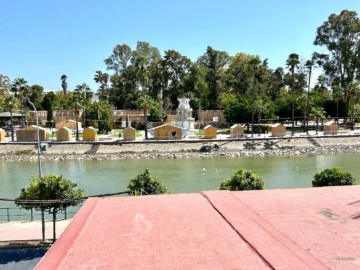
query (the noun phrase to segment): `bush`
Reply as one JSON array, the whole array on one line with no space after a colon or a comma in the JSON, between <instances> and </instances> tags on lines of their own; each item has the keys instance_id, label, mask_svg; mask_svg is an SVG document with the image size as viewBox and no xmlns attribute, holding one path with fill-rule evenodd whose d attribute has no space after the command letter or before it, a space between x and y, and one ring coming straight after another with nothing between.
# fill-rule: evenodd
<instances>
[{"instance_id":1,"label":"bush","mask_svg":"<svg viewBox=\"0 0 360 270\"><path fill-rule=\"evenodd\" d=\"M329 168L322 171L314 175L314 179L312 182L312 187L332 186L353 185L357 184L357 180L348 172L345 172L339 168L333 167L334 168Z\"/></svg>"},{"instance_id":2,"label":"bush","mask_svg":"<svg viewBox=\"0 0 360 270\"><path fill-rule=\"evenodd\" d=\"M135 177L130 180L127 188L131 196L146 195L159 194L163 194L168 192L165 186L156 178L152 176L151 175L148 169L146 169L145 172L141 173Z\"/></svg>"},{"instance_id":3,"label":"bush","mask_svg":"<svg viewBox=\"0 0 360 270\"><path fill-rule=\"evenodd\" d=\"M246 190L260 190L264 189L264 183L260 176L256 174L252 173L252 171L241 168L241 169L231 176L230 179L223 181L220 186L220 190L229 190L233 191Z\"/></svg>"}]
</instances>

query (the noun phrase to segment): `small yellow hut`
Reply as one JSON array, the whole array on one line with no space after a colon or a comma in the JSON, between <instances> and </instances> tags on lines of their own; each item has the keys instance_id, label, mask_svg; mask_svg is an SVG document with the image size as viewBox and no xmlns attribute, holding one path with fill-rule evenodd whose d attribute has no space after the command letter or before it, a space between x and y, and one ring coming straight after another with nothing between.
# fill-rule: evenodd
<instances>
[{"instance_id":1,"label":"small yellow hut","mask_svg":"<svg viewBox=\"0 0 360 270\"><path fill-rule=\"evenodd\" d=\"M123 130L123 139L128 141L135 140L136 140L136 129L135 129L131 127L128 127Z\"/></svg>"},{"instance_id":2,"label":"small yellow hut","mask_svg":"<svg viewBox=\"0 0 360 270\"><path fill-rule=\"evenodd\" d=\"M206 125L208 126L205 126L203 130L204 130L204 138L208 139L212 139L217 138L217 129L214 127L210 125Z\"/></svg>"},{"instance_id":3,"label":"small yellow hut","mask_svg":"<svg viewBox=\"0 0 360 270\"><path fill-rule=\"evenodd\" d=\"M245 125L236 124L230 127L230 137L232 138L236 138L243 137L244 133L244 131Z\"/></svg>"},{"instance_id":4,"label":"small yellow hut","mask_svg":"<svg viewBox=\"0 0 360 270\"><path fill-rule=\"evenodd\" d=\"M164 124L157 127L153 128L154 135L154 139L159 140L179 139L183 138L182 137L182 128L168 124Z\"/></svg>"},{"instance_id":5,"label":"small yellow hut","mask_svg":"<svg viewBox=\"0 0 360 270\"><path fill-rule=\"evenodd\" d=\"M83 134L83 141L96 141L97 139L97 132L95 128L93 127L88 127L84 129Z\"/></svg>"},{"instance_id":6,"label":"small yellow hut","mask_svg":"<svg viewBox=\"0 0 360 270\"><path fill-rule=\"evenodd\" d=\"M22 141L26 142L27 141L37 141L37 126L33 125L31 126L16 130L16 133L17 141ZM39 128L39 137L40 141L47 141L48 139L48 134L47 129L40 127Z\"/></svg>"},{"instance_id":7,"label":"small yellow hut","mask_svg":"<svg viewBox=\"0 0 360 270\"><path fill-rule=\"evenodd\" d=\"M68 120L64 121L61 121L56 123L55 126L58 130L59 129L63 127L66 127L70 129L76 129L76 121L74 120ZM81 122L78 122L78 129L82 129L82 125Z\"/></svg>"},{"instance_id":8,"label":"small yellow hut","mask_svg":"<svg viewBox=\"0 0 360 270\"><path fill-rule=\"evenodd\" d=\"M69 128L65 127L61 127L63 128L58 129L57 134L57 141L69 141L71 140L72 132Z\"/></svg>"},{"instance_id":9,"label":"small yellow hut","mask_svg":"<svg viewBox=\"0 0 360 270\"><path fill-rule=\"evenodd\" d=\"M286 132L286 129L284 125L280 123L276 123L271 126L271 132L273 137L281 137L285 136Z\"/></svg>"},{"instance_id":10,"label":"small yellow hut","mask_svg":"<svg viewBox=\"0 0 360 270\"><path fill-rule=\"evenodd\" d=\"M334 121L330 121L326 122L323 126L324 135L336 135L338 132L338 128L339 130L338 124Z\"/></svg>"},{"instance_id":11,"label":"small yellow hut","mask_svg":"<svg viewBox=\"0 0 360 270\"><path fill-rule=\"evenodd\" d=\"M6 134L5 130L4 130L0 128L0 141L5 141L5 134Z\"/></svg>"}]
</instances>

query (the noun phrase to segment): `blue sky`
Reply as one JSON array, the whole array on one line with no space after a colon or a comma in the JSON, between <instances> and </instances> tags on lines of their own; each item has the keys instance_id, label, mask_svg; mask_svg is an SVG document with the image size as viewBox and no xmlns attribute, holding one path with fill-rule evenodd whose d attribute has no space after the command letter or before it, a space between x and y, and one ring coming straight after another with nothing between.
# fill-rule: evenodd
<instances>
[{"instance_id":1,"label":"blue sky","mask_svg":"<svg viewBox=\"0 0 360 270\"><path fill-rule=\"evenodd\" d=\"M60 76L65 73L68 77L68 87L71 91L77 84L86 83L96 92L97 86L93 79L96 70L107 71L104 61L111 53L116 44L126 44L135 49L137 41L145 41L158 48L162 54L167 49L173 49L194 60L205 52L208 45L215 49L226 51L231 55L241 52L251 54L257 54L263 59L268 58L270 68L284 67L289 53L296 53L308 59L314 50L322 50L312 45L316 30L328 17L332 13L338 14L342 9L354 10L360 14L360 0L251 0L215 0L105 0L101 1L87 0L64 0L60 1L42 0L2 0L0 20L1 31L0 52L0 73L9 76L12 80L19 77L25 78L30 85L35 84L41 85L46 89L61 89Z\"/></svg>"}]
</instances>

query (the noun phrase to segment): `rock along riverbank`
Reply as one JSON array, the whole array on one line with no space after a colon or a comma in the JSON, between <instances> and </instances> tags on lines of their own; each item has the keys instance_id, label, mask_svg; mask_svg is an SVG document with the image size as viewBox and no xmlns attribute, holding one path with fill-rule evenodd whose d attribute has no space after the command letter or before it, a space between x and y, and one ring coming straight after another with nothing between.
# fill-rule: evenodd
<instances>
[{"instance_id":1,"label":"rock along riverbank","mask_svg":"<svg viewBox=\"0 0 360 270\"><path fill-rule=\"evenodd\" d=\"M295 138L263 139L259 140L251 139L204 141L193 140L191 141L150 141L128 142L116 141L112 142L78 143L73 142L69 143L48 142L46 151L40 152L41 160L53 161L76 160L106 160L129 159L184 158L184 159L197 158L230 158L253 157L280 156L317 155L321 155L360 152L360 136L351 136L337 137L317 137ZM0 144L0 160L5 161L37 161L37 152L36 143L8 143L6 144ZM207 146L212 150L209 152L201 152L200 150L203 146Z\"/></svg>"}]
</instances>

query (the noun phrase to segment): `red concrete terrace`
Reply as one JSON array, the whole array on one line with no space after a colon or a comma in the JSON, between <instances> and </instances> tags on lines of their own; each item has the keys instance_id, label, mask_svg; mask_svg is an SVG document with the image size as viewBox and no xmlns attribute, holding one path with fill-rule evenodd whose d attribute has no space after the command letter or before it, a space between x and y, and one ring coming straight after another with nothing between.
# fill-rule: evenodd
<instances>
[{"instance_id":1,"label":"red concrete terrace","mask_svg":"<svg viewBox=\"0 0 360 270\"><path fill-rule=\"evenodd\" d=\"M101 199L97 198L89 199L81 209L65 231L40 262L36 269L195 269L318 269L360 269L360 186L236 192L222 191L212 191L195 194L185 194Z\"/></svg>"}]
</instances>

